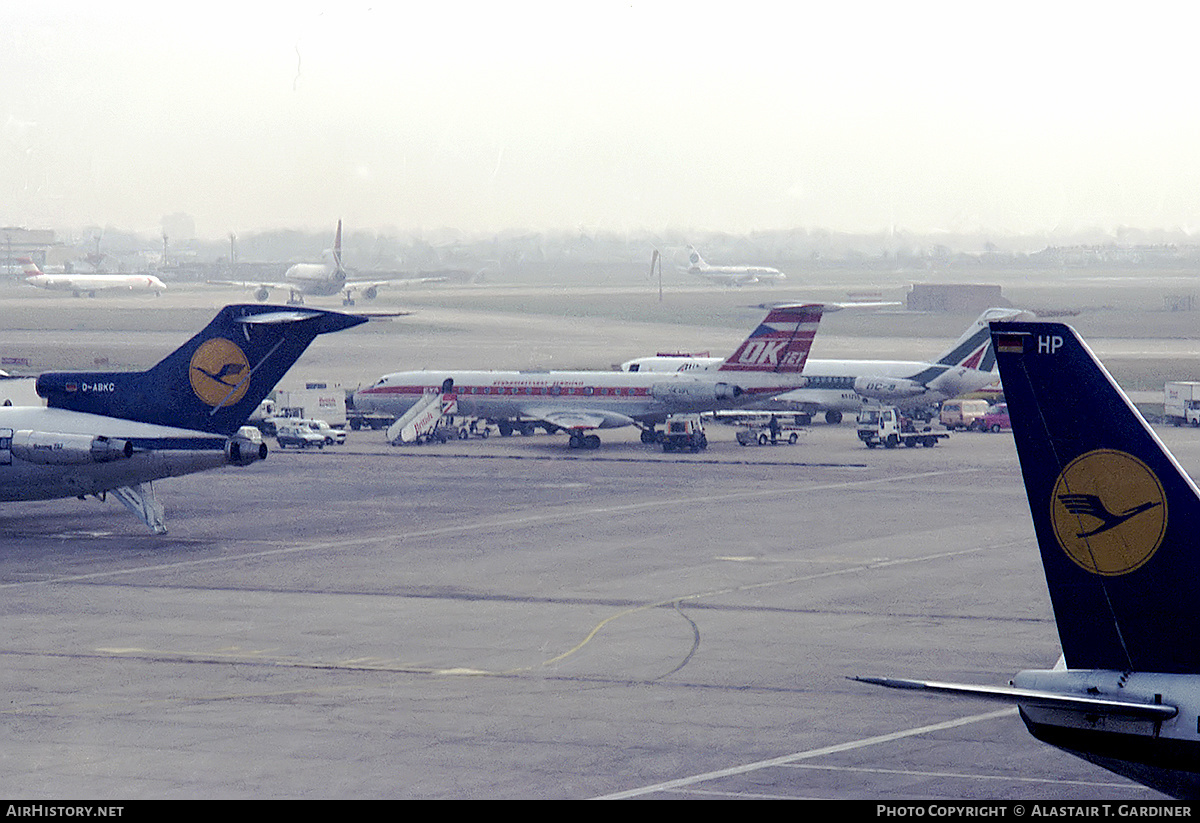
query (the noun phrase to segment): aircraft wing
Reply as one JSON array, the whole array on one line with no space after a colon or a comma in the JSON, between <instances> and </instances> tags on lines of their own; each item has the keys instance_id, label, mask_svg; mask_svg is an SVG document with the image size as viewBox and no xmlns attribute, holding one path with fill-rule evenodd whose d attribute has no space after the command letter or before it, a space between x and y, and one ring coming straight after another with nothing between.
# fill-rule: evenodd
<instances>
[{"instance_id":1,"label":"aircraft wing","mask_svg":"<svg viewBox=\"0 0 1200 823\"><path fill-rule=\"evenodd\" d=\"M292 283L276 282L256 280L207 280L206 283L210 285L233 286L248 289L266 288L270 289L287 290L293 290L297 288L297 283Z\"/></svg>"},{"instance_id":2,"label":"aircraft wing","mask_svg":"<svg viewBox=\"0 0 1200 823\"><path fill-rule=\"evenodd\" d=\"M381 287L401 287L448 282L449 278L444 276L422 276L420 277L411 277L371 280L347 280L343 287L366 290L370 289L377 289Z\"/></svg>"},{"instance_id":3,"label":"aircraft wing","mask_svg":"<svg viewBox=\"0 0 1200 823\"><path fill-rule=\"evenodd\" d=\"M1102 697L1009 687L997 687L878 677L852 677L856 681L893 688L948 693L1013 703L1140 719L1165 720L1178 714L1177 707L1166 704L1157 704L1115 700Z\"/></svg>"},{"instance_id":4,"label":"aircraft wing","mask_svg":"<svg viewBox=\"0 0 1200 823\"><path fill-rule=\"evenodd\" d=\"M522 415L547 422L564 429L583 429L606 428L634 425L635 421L626 415L610 411L597 409L584 411L575 409L540 406L533 406L522 409Z\"/></svg>"},{"instance_id":5,"label":"aircraft wing","mask_svg":"<svg viewBox=\"0 0 1200 823\"><path fill-rule=\"evenodd\" d=\"M750 285L758 282L757 278L751 275L719 273L700 271L699 272L688 270L692 273L707 280L711 283L730 286L743 285Z\"/></svg>"}]
</instances>

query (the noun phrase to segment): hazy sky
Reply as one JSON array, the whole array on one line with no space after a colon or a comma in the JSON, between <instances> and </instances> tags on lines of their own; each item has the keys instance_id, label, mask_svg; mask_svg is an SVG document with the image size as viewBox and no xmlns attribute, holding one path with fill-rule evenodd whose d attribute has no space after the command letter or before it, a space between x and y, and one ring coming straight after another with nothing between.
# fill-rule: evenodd
<instances>
[{"instance_id":1,"label":"hazy sky","mask_svg":"<svg viewBox=\"0 0 1200 823\"><path fill-rule=\"evenodd\" d=\"M471 233L523 228L750 230L801 227L852 231L985 229L999 233L1116 226L1200 229L1200 62L1195 45L1200 14L1195 4L831 2L646 2L269 2L149 3L0 0L0 225L59 227L99 224L155 233L164 214L190 213L201 236L289 226L326 230L341 216L351 228L458 228Z\"/></svg>"}]
</instances>

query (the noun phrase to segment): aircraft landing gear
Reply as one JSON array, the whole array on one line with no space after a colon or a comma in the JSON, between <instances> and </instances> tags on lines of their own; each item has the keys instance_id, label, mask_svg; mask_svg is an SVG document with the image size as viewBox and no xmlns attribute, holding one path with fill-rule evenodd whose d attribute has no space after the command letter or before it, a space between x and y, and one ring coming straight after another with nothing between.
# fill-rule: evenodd
<instances>
[{"instance_id":1,"label":"aircraft landing gear","mask_svg":"<svg viewBox=\"0 0 1200 823\"><path fill-rule=\"evenodd\" d=\"M593 450L599 448L601 443L600 438L596 435L586 435L581 432L572 432L569 436L568 447L571 449L581 449Z\"/></svg>"},{"instance_id":2,"label":"aircraft landing gear","mask_svg":"<svg viewBox=\"0 0 1200 823\"><path fill-rule=\"evenodd\" d=\"M659 433L653 428L641 430L640 439L643 444L654 444L660 441Z\"/></svg>"}]
</instances>

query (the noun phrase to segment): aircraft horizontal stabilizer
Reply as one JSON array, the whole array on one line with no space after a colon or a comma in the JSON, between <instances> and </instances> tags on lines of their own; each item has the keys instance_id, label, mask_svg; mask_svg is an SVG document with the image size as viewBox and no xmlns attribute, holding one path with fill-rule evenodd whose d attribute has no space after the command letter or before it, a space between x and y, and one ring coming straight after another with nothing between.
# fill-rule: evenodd
<instances>
[{"instance_id":1,"label":"aircraft horizontal stabilizer","mask_svg":"<svg viewBox=\"0 0 1200 823\"><path fill-rule=\"evenodd\" d=\"M266 325L279 326L290 324L298 324L308 321L316 321L316 329L314 334L331 333L358 325L364 321L359 316L317 310L289 308L244 315L236 318L235 322L250 326ZM252 307L257 309L266 307Z\"/></svg>"},{"instance_id":2,"label":"aircraft horizontal stabilizer","mask_svg":"<svg viewBox=\"0 0 1200 823\"><path fill-rule=\"evenodd\" d=\"M1010 687L995 687L893 678L856 676L848 679L890 688L939 692L995 700L1027 706L1038 706L1136 719L1165 720L1175 716L1178 712L1178 708L1172 705L1115 700L1085 695L1078 695Z\"/></svg>"}]
</instances>

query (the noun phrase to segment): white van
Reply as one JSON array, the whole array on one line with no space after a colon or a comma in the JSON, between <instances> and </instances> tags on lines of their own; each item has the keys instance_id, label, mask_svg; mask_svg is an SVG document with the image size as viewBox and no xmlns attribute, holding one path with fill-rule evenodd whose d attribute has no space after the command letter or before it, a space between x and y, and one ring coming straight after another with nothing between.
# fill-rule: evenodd
<instances>
[{"instance_id":1,"label":"white van","mask_svg":"<svg viewBox=\"0 0 1200 823\"><path fill-rule=\"evenodd\" d=\"M947 428L953 430L971 428L977 419L986 414L989 408L988 402L984 400L951 399L943 402L939 417L940 423Z\"/></svg>"}]
</instances>

